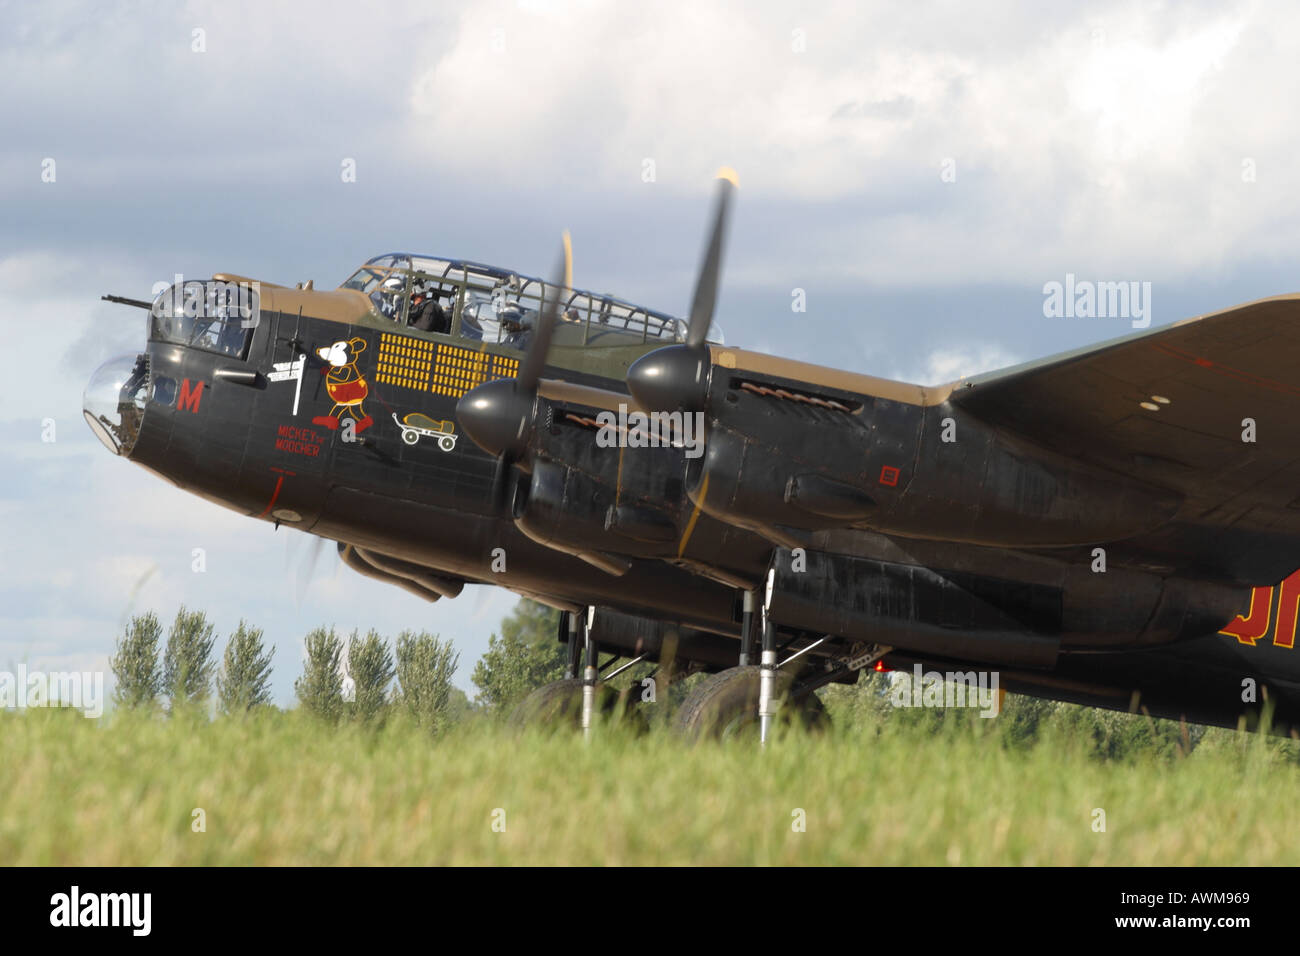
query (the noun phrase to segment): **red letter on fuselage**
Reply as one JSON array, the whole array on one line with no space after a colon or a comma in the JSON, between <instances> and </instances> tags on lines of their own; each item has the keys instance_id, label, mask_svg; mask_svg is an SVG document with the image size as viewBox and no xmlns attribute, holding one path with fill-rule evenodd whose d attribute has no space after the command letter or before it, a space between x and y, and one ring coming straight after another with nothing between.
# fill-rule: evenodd
<instances>
[{"instance_id":1,"label":"red letter on fuselage","mask_svg":"<svg viewBox=\"0 0 1300 956\"><path fill-rule=\"evenodd\" d=\"M1297 618L1300 611L1300 570L1289 575L1279 586L1278 616L1274 631L1273 642L1274 646L1290 649L1294 647L1297 625Z\"/></svg>"},{"instance_id":2,"label":"red letter on fuselage","mask_svg":"<svg viewBox=\"0 0 1300 956\"><path fill-rule=\"evenodd\" d=\"M1250 608L1245 616L1239 615L1219 632L1235 636L1240 643L1254 645L1258 639L1266 634L1269 628L1273 587L1257 587L1252 590Z\"/></svg>"},{"instance_id":3,"label":"red letter on fuselage","mask_svg":"<svg viewBox=\"0 0 1300 956\"><path fill-rule=\"evenodd\" d=\"M198 412L205 382L199 381L192 389L189 378L183 380L180 390L178 401L178 408L194 413Z\"/></svg>"}]
</instances>

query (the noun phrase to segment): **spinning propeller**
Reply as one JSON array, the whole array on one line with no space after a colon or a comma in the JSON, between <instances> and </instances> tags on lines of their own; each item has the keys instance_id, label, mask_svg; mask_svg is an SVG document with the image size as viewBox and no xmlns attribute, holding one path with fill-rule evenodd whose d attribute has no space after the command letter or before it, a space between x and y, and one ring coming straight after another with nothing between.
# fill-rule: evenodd
<instances>
[{"instance_id":1,"label":"spinning propeller","mask_svg":"<svg viewBox=\"0 0 1300 956\"><path fill-rule=\"evenodd\" d=\"M563 236L563 252L555 281L547 286L534 333L522 361L518 377L487 382L464 394L457 405L457 419L467 435L483 449L497 457L492 496L498 513L504 512L509 471L515 462L525 459L535 427L538 394L600 407L627 400L622 394L541 379L563 296L572 287L572 253L568 232ZM626 382L633 403L646 411L702 411L706 401L711 356L706 341L715 312L732 195L738 186L736 173L726 166L719 171L712 227L692 300L684 343L657 349L639 358L629 369Z\"/></svg>"},{"instance_id":2,"label":"spinning propeller","mask_svg":"<svg viewBox=\"0 0 1300 956\"><path fill-rule=\"evenodd\" d=\"M690 309L685 344L664 347L644 355L629 367L627 385L630 393L642 409L649 411L698 411L703 409L706 400L710 355L706 340L714 316L731 200L738 183L735 171L725 167L719 171L712 229Z\"/></svg>"},{"instance_id":3,"label":"spinning propeller","mask_svg":"<svg viewBox=\"0 0 1300 956\"><path fill-rule=\"evenodd\" d=\"M457 419L467 435L483 449L497 456L492 497L498 511L504 510L509 469L525 455L534 425L538 388L563 297L572 285L572 255L570 237L565 231L562 242L562 252L554 280L546 285L534 330L516 378L491 381L476 387L462 396L457 405Z\"/></svg>"}]
</instances>

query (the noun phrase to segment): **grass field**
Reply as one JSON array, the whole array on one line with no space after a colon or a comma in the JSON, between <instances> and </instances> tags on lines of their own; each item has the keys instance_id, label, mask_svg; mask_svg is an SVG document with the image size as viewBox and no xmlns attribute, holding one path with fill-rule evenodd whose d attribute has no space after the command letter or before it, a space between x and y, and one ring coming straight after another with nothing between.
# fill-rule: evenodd
<instances>
[{"instance_id":1,"label":"grass field","mask_svg":"<svg viewBox=\"0 0 1300 956\"><path fill-rule=\"evenodd\" d=\"M514 735L485 720L473 721L434 741L410 727L325 727L300 714L275 712L243 720L142 719L124 713L95 722L65 711L0 714L0 861L12 864L509 864L1216 864L1293 865L1300 862L1300 819L1293 809L1300 773L1289 742L1213 731L1188 755L1148 752L1120 759L1104 758L1067 730L1051 730L1029 746L1007 746L993 727L1003 718L952 722L865 720L818 737L787 736L760 752L744 742L688 746L661 730L637 739L609 730L587 743L574 736ZM1105 810L1105 832L1094 832L1095 809ZM194 832L195 809L203 809L206 831ZM793 829L801 809L807 830Z\"/></svg>"}]
</instances>

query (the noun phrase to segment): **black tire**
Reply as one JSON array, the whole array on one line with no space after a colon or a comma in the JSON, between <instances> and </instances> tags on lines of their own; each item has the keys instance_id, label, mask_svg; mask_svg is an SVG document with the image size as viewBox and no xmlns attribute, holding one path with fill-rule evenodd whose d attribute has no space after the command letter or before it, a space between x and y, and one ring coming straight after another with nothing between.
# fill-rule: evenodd
<instances>
[{"instance_id":1,"label":"black tire","mask_svg":"<svg viewBox=\"0 0 1300 956\"><path fill-rule=\"evenodd\" d=\"M581 729L583 683L581 679L572 678L560 680L536 689L523 698L515 707L508 718L508 724L517 729L533 727L558 731L576 731ZM596 688L596 705L602 723L614 722L634 729L644 729L644 716L614 689L600 682Z\"/></svg>"},{"instance_id":2,"label":"black tire","mask_svg":"<svg viewBox=\"0 0 1300 956\"><path fill-rule=\"evenodd\" d=\"M683 702L674 718L674 727L677 732L691 740L758 737L759 729L758 711L761 667L754 665L727 669L711 676L697 686ZM829 718L819 698L810 692L799 702L783 699L775 721L782 726L794 726L807 730L823 730L829 725ZM783 698L790 688L792 677L785 672L777 672L776 693Z\"/></svg>"}]
</instances>

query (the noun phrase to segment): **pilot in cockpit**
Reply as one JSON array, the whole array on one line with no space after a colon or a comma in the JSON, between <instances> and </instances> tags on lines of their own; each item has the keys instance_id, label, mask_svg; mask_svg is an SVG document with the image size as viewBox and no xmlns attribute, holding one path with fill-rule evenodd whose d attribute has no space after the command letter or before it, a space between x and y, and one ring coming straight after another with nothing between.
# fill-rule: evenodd
<instances>
[{"instance_id":1,"label":"pilot in cockpit","mask_svg":"<svg viewBox=\"0 0 1300 956\"><path fill-rule=\"evenodd\" d=\"M450 332L451 322L447 312L438 301L436 290L428 283L421 283L414 289L408 311L408 324L418 330L445 334Z\"/></svg>"}]
</instances>

